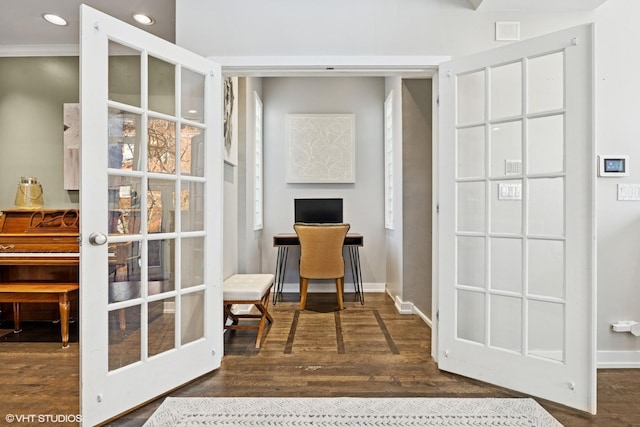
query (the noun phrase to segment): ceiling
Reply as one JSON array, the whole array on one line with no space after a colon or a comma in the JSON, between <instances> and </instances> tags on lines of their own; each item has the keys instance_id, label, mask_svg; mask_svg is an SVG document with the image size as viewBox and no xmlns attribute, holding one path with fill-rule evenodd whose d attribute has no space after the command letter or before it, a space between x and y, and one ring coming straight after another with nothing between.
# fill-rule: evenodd
<instances>
[{"instance_id":1,"label":"ceiling","mask_svg":"<svg viewBox=\"0 0 640 427\"><path fill-rule=\"evenodd\" d=\"M175 0L21 0L2 0L0 19L0 45L77 45L79 41L79 5L83 3L126 22L134 25L171 42L175 42ZM42 13L54 13L65 18L69 24L63 27L59 27L46 22L42 17ZM153 17L157 23L151 26L144 26L133 21L131 16L133 12L144 13Z\"/></svg>"},{"instance_id":2,"label":"ceiling","mask_svg":"<svg viewBox=\"0 0 640 427\"><path fill-rule=\"evenodd\" d=\"M538 11L566 11L593 10L602 4L607 0L468 0L469 4L475 9L482 11L529 11L533 12Z\"/></svg>"},{"instance_id":3,"label":"ceiling","mask_svg":"<svg viewBox=\"0 0 640 427\"><path fill-rule=\"evenodd\" d=\"M7 0L2 0L0 19L0 46L49 45L77 45L79 41L79 4L84 3L121 20L130 23L171 42L175 42L175 0ZM593 10L607 0L468 0L468 7L480 12L485 11L513 10L528 11ZM59 14L70 23L64 27L57 27L45 21L41 15L48 12ZM131 16L135 11L151 15L157 22L151 26L144 26L136 23Z\"/></svg>"}]
</instances>

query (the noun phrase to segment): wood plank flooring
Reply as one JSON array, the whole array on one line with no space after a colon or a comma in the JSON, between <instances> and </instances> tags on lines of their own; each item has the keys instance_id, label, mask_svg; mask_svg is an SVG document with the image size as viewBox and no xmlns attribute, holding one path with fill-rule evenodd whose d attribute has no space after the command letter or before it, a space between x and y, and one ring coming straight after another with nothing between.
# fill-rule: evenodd
<instances>
[{"instance_id":1,"label":"wood plank flooring","mask_svg":"<svg viewBox=\"0 0 640 427\"><path fill-rule=\"evenodd\" d=\"M255 349L255 331L231 331L225 334L225 354L221 368L171 392L170 396L304 396L308 397L363 396L396 397L410 396L425 397L520 397L520 394L438 370L430 355L430 329L418 316L398 314L391 299L383 294L367 294L365 306L354 301L353 295L345 295L345 311L336 312L335 294L310 294L306 311L297 311L297 294L292 294L269 309L275 320L260 350ZM72 343L70 349L62 350L58 343L16 343L2 342L0 346L0 420L8 413L17 414L47 413L58 414L76 414L79 408L78 387L78 343ZM555 404L537 399L548 411L567 427L598 426L640 426L640 369L615 369L598 371L598 415L592 416ZM162 402L160 398L108 423L112 426L141 426Z\"/></svg>"}]
</instances>

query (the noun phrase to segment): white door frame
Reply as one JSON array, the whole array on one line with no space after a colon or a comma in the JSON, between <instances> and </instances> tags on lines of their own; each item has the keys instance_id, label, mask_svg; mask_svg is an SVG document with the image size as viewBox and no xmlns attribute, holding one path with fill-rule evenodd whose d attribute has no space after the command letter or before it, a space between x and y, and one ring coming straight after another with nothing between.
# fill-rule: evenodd
<instances>
[{"instance_id":1,"label":"white door frame","mask_svg":"<svg viewBox=\"0 0 640 427\"><path fill-rule=\"evenodd\" d=\"M438 257L438 226L439 192L438 179L439 113L438 105L439 99L439 80L438 65L449 60L450 56L329 56L322 57L288 56L233 56L225 57L217 56L208 58L221 65L223 75L228 76L253 77L334 77L339 76L366 77L432 78L432 84L432 213L432 279L431 355L437 363L438 345L438 298L439 292Z\"/></svg>"}]
</instances>

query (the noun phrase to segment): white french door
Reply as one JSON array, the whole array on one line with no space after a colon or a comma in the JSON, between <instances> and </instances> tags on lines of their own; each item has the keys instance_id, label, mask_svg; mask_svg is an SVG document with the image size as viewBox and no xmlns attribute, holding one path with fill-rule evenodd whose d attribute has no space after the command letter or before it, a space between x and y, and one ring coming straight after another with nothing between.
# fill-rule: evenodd
<instances>
[{"instance_id":1,"label":"white french door","mask_svg":"<svg viewBox=\"0 0 640 427\"><path fill-rule=\"evenodd\" d=\"M442 369L596 413L595 324L595 263L593 95L593 27L585 25L445 63L440 66L439 227L439 322L438 365Z\"/></svg>"},{"instance_id":2,"label":"white french door","mask_svg":"<svg viewBox=\"0 0 640 427\"><path fill-rule=\"evenodd\" d=\"M81 410L84 425L96 425L218 367L223 353L221 242L222 214L221 69L219 65L84 5L81 9L81 99L82 121L81 186L81 313Z\"/></svg>"}]
</instances>

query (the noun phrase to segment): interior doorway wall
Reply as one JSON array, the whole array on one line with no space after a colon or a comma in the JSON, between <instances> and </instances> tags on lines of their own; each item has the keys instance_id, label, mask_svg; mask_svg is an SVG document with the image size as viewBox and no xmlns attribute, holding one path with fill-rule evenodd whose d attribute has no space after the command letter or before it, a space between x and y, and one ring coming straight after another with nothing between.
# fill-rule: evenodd
<instances>
[{"instance_id":1,"label":"interior doorway wall","mask_svg":"<svg viewBox=\"0 0 640 427\"><path fill-rule=\"evenodd\" d=\"M403 252L402 274L403 300L410 303L428 318L432 320L432 199L433 195L432 162L433 125L432 90L432 79L402 79L402 220L403 226L402 230Z\"/></svg>"}]
</instances>

